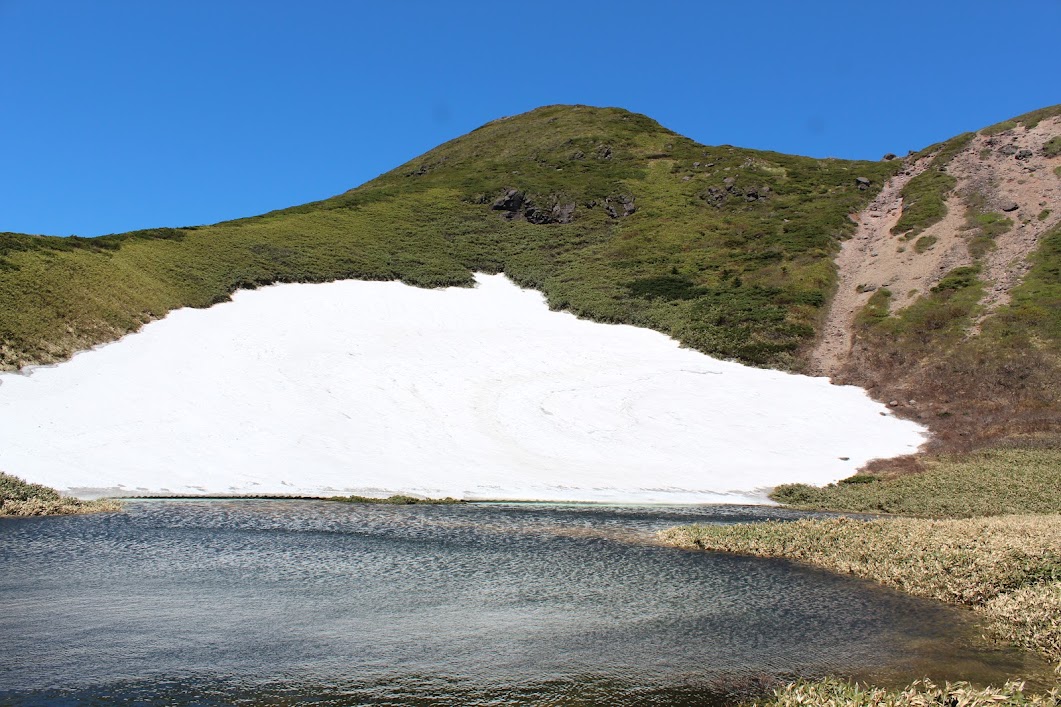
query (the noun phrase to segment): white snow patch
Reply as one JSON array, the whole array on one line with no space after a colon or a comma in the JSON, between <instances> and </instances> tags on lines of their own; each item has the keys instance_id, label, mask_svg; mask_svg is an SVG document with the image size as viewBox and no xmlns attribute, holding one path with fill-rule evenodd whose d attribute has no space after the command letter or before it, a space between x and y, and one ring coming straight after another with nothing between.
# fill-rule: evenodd
<instances>
[{"instance_id":1,"label":"white snow patch","mask_svg":"<svg viewBox=\"0 0 1061 707\"><path fill-rule=\"evenodd\" d=\"M913 452L925 440L923 427L888 415L859 388L711 359L655 332L630 326L598 324L548 310L540 293L519 289L503 276L476 275L477 288L420 289L393 282L342 281L324 284L286 284L235 293L232 301L203 310L182 309L113 344L82 353L59 365L0 376L0 469L76 494L348 494L628 502L707 502L766 503L764 490L784 482L828 483L849 475L869 459Z\"/></svg>"}]
</instances>

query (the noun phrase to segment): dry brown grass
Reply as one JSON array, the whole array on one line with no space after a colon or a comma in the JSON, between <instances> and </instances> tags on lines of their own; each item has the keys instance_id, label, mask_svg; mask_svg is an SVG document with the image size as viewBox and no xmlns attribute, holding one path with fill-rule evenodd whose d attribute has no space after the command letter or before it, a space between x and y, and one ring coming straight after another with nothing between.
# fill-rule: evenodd
<instances>
[{"instance_id":1,"label":"dry brown grass","mask_svg":"<svg viewBox=\"0 0 1061 707\"><path fill-rule=\"evenodd\" d=\"M693 525L664 530L659 535L664 542L681 547L772 557L785 557L839 572L868 578L919 596L971 607L989 619L994 635L1037 650L1061 664L1061 642L1057 641L1061 616L1061 600L1055 596L1061 577L1061 516L1002 516L961 520L933 520L901 518L866 521L845 518L730 525Z\"/></svg>"},{"instance_id":2,"label":"dry brown grass","mask_svg":"<svg viewBox=\"0 0 1061 707\"><path fill-rule=\"evenodd\" d=\"M56 490L39 484L32 484L13 476L0 472L0 516L31 516L64 515L103 512L116 512L122 508L119 502L107 499L84 501L74 498L61 496Z\"/></svg>"},{"instance_id":3,"label":"dry brown grass","mask_svg":"<svg viewBox=\"0 0 1061 707\"><path fill-rule=\"evenodd\" d=\"M771 498L790 507L855 512L875 512L945 518L960 518L998 515L1061 514L1061 446L1026 440L1021 443L959 455L941 455L905 458L893 465L891 460L882 460L873 465L873 473L861 475L819 488L803 484L787 484L776 487Z\"/></svg>"},{"instance_id":4,"label":"dry brown grass","mask_svg":"<svg viewBox=\"0 0 1061 707\"><path fill-rule=\"evenodd\" d=\"M57 500L33 499L22 501L0 501L0 516L39 516L68 515L120 511L122 507L118 501L103 499L90 501L68 498Z\"/></svg>"},{"instance_id":5,"label":"dry brown grass","mask_svg":"<svg viewBox=\"0 0 1061 707\"><path fill-rule=\"evenodd\" d=\"M1003 706L1055 707L1061 703L1061 691L1054 690L1044 695L1026 694L1022 682L1008 682L1001 688L976 688L967 683L949 683L939 686L927 680L918 681L899 692L830 679L820 681L791 683L775 691L772 698L754 704L764 707L971 707Z\"/></svg>"}]
</instances>

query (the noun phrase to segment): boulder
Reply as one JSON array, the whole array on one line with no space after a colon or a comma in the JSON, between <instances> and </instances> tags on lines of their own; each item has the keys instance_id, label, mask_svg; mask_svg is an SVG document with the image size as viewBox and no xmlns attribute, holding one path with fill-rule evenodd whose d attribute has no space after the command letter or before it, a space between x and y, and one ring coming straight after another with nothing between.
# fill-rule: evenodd
<instances>
[{"instance_id":1,"label":"boulder","mask_svg":"<svg viewBox=\"0 0 1061 707\"><path fill-rule=\"evenodd\" d=\"M509 189L492 203L491 210L498 210L510 212L518 212L523 206L525 199L524 193L515 189Z\"/></svg>"},{"instance_id":2,"label":"boulder","mask_svg":"<svg viewBox=\"0 0 1061 707\"><path fill-rule=\"evenodd\" d=\"M859 190L865 190L871 185L871 181L867 178L863 177L856 177L856 184Z\"/></svg>"},{"instance_id":3,"label":"boulder","mask_svg":"<svg viewBox=\"0 0 1061 707\"><path fill-rule=\"evenodd\" d=\"M576 205L573 203L562 204L558 202L552 206L551 214L554 223L567 224L573 221Z\"/></svg>"},{"instance_id":4,"label":"boulder","mask_svg":"<svg viewBox=\"0 0 1061 707\"><path fill-rule=\"evenodd\" d=\"M1002 206L1002 211L1007 212L1011 212L1015 211L1019 209L1019 204L1011 201Z\"/></svg>"}]
</instances>

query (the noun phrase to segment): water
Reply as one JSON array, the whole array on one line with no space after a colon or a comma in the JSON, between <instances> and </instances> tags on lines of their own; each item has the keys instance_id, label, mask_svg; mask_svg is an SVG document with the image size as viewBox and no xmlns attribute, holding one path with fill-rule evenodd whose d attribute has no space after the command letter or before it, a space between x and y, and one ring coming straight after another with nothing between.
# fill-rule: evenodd
<instances>
[{"instance_id":1,"label":"water","mask_svg":"<svg viewBox=\"0 0 1061 707\"><path fill-rule=\"evenodd\" d=\"M722 704L789 677L835 674L899 683L922 677L992 681L1046 670L1027 654L991 648L978 640L971 614L853 580L780 561L683 551L651 544L654 530L683 522L736 522L799 514L764 507L626 508L509 504L442 506L366 506L307 501L183 501L132 501L123 514L0 521L0 704L516 704L521 703Z\"/></svg>"}]
</instances>

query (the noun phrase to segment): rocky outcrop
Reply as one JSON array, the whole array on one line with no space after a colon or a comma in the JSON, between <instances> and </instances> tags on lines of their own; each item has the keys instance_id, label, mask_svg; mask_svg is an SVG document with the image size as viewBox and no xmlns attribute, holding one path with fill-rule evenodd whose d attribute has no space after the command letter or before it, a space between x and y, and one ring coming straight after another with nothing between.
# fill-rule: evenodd
<instances>
[{"instance_id":1,"label":"rocky outcrop","mask_svg":"<svg viewBox=\"0 0 1061 707\"><path fill-rule=\"evenodd\" d=\"M614 219L626 217L634 213L637 209L633 196L624 194L616 197L609 197L605 199L604 208L610 217Z\"/></svg>"},{"instance_id":2,"label":"rocky outcrop","mask_svg":"<svg viewBox=\"0 0 1061 707\"><path fill-rule=\"evenodd\" d=\"M525 220L530 223L542 225L547 224L570 224L574 218L576 206L574 203L565 203L556 196L549 197L547 206L538 203L523 192L515 189L509 189L492 202L491 209L502 212L502 216L507 220Z\"/></svg>"},{"instance_id":3,"label":"rocky outcrop","mask_svg":"<svg viewBox=\"0 0 1061 707\"><path fill-rule=\"evenodd\" d=\"M700 198L710 205L720 209L728 200L737 199L747 202L755 202L769 198L771 191L770 187L765 185L759 186L737 186L734 178L728 177L723 180L723 185L709 187L700 194Z\"/></svg>"}]
</instances>

